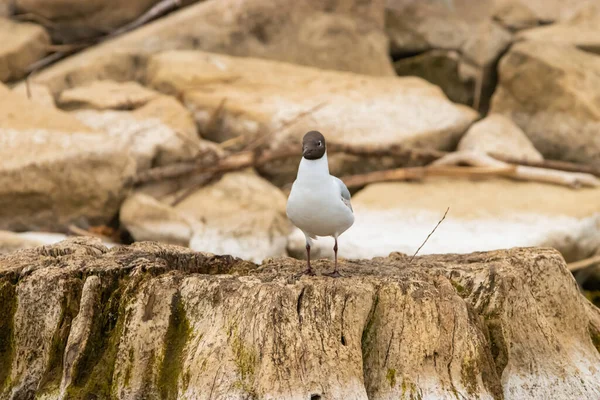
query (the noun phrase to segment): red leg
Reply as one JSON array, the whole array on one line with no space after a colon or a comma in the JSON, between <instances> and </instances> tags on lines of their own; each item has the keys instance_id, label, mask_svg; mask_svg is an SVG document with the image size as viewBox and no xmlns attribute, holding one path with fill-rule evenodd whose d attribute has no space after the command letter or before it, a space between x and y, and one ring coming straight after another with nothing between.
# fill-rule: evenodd
<instances>
[{"instance_id":1,"label":"red leg","mask_svg":"<svg viewBox=\"0 0 600 400\"><path fill-rule=\"evenodd\" d=\"M329 276L334 278L341 277L341 274L338 272L337 267L337 253L338 249L337 238L335 238L335 243L333 248L334 252L334 271L330 273L328 273L323 275Z\"/></svg>"},{"instance_id":2,"label":"red leg","mask_svg":"<svg viewBox=\"0 0 600 400\"><path fill-rule=\"evenodd\" d=\"M306 247L307 255L307 269L297 275L298 278L303 275L311 275L311 276L315 275L315 274L311 267L310 260L310 245L307 241Z\"/></svg>"}]
</instances>

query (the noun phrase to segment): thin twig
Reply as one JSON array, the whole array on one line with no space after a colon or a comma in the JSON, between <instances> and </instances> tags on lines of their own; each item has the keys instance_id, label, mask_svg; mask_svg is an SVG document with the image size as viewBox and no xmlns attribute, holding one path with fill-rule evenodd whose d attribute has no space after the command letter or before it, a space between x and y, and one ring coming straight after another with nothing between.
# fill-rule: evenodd
<instances>
[{"instance_id":1,"label":"thin twig","mask_svg":"<svg viewBox=\"0 0 600 400\"><path fill-rule=\"evenodd\" d=\"M29 65L26 69L26 74L31 74L78 51L112 38L137 28L143 25L151 20L161 16L181 6L181 0L163 0L135 20L119 28L105 36L93 39L86 43L76 44L70 44L62 46L61 50L51 54ZM26 14L30 17L35 14Z\"/></svg>"},{"instance_id":2,"label":"thin twig","mask_svg":"<svg viewBox=\"0 0 600 400\"><path fill-rule=\"evenodd\" d=\"M183 2L180 0L163 0L155 5L135 20L121 27L102 38L103 41L130 31L135 29L171 11L180 7Z\"/></svg>"},{"instance_id":3,"label":"thin twig","mask_svg":"<svg viewBox=\"0 0 600 400\"><path fill-rule=\"evenodd\" d=\"M87 43L80 43L58 44L51 44L46 46L46 51L51 52L72 52L88 47L94 43L89 43L85 42Z\"/></svg>"},{"instance_id":4,"label":"thin twig","mask_svg":"<svg viewBox=\"0 0 600 400\"><path fill-rule=\"evenodd\" d=\"M32 95L30 83L29 76L28 74L25 78L25 81L27 98L30 100L32 99Z\"/></svg>"},{"instance_id":5,"label":"thin twig","mask_svg":"<svg viewBox=\"0 0 600 400\"><path fill-rule=\"evenodd\" d=\"M72 53L69 52L57 52L49 55L31 64L26 68L25 72L28 74L33 74L38 70L43 68L57 61Z\"/></svg>"},{"instance_id":6,"label":"thin twig","mask_svg":"<svg viewBox=\"0 0 600 400\"><path fill-rule=\"evenodd\" d=\"M574 272L592 266L596 264L600 264L600 255L597 255L592 257L567 264L568 269L572 272Z\"/></svg>"},{"instance_id":7,"label":"thin twig","mask_svg":"<svg viewBox=\"0 0 600 400\"><path fill-rule=\"evenodd\" d=\"M409 264L411 264L418 253L421 249L427 242L433 233L434 233L441 223L446 217L449 210L449 206L445 212L442 218L441 218L433 229L426 238L425 240L419 247L410 259Z\"/></svg>"},{"instance_id":8,"label":"thin twig","mask_svg":"<svg viewBox=\"0 0 600 400\"><path fill-rule=\"evenodd\" d=\"M167 166L154 168L143 172L136 176L133 181L134 185L144 184L163 180L176 178L193 173L224 173L262 165L275 160L288 158L298 153L297 149L285 149L277 151L269 151L257 154L249 151L234 153L222 158L217 162L213 160L200 160L200 162L192 162L173 164Z\"/></svg>"},{"instance_id":9,"label":"thin twig","mask_svg":"<svg viewBox=\"0 0 600 400\"><path fill-rule=\"evenodd\" d=\"M32 13L25 13L21 14L17 14L12 16L12 18L16 19L23 22L33 22L43 26L48 29L54 29L58 26L54 22L38 14Z\"/></svg>"}]
</instances>

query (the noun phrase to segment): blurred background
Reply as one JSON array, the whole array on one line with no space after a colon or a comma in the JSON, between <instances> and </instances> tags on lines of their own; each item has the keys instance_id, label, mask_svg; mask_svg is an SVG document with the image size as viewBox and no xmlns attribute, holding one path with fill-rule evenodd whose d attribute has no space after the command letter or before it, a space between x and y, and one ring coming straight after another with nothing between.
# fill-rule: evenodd
<instances>
[{"instance_id":1,"label":"blurred background","mask_svg":"<svg viewBox=\"0 0 600 400\"><path fill-rule=\"evenodd\" d=\"M300 139L307 130L320 130L327 139L331 173L342 178L352 191L356 224L339 239L341 258L372 258L396 251L413 254L448 210L448 214L419 253L462 253L520 246L552 246L563 254L584 293L598 305L600 299L600 0L84 0L0 0L0 163L0 253L54 242L69 236L97 236L109 246L149 240L164 242L218 254L229 254L256 262L280 256L304 257L304 238L285 217L286 199L301 156ZM316 257L332 257L333 240L318 239Z\"/></svg>"}]
</instances>

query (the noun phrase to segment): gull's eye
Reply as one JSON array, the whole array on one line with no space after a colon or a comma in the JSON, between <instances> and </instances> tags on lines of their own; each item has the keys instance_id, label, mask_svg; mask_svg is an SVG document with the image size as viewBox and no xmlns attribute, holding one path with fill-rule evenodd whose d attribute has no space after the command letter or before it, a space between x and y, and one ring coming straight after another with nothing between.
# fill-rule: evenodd
<instances>
[{"instance_id":1,"label":"gull's eye","mask_svg":"<svg viewBox=\"0 0 600 400\"><path fill-rule=\"evenodd\" d=\"M317 144L320 148L322 146L322 142L320 141L318 141Z\"/></svg>"}]
</instances>

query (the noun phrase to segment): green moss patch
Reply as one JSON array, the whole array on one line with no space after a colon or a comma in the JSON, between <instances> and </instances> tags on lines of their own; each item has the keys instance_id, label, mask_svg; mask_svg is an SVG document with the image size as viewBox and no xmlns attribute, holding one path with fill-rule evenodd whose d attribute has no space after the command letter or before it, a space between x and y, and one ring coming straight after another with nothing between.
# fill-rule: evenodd
<instances>
[{"instance_id":1,"label":"green moss patch","mask_svg":"<svg viewBox=\"0 0 600 400\"><path fill-rule=\"evenodd\" d=\"M418 400L422 400L423 398L421 390L417 386L414 382L407 378L403 378L402 385L402 393L401 398L403 399Z\"/></svg>"},{"instance_id":2,"label":"green moss patch","mask_svg":"<svg viewBox=\"0 0 600 400\"><path fill-rule=\"evenodd\" d=\"M590 337L594 346L599 353L600 353L600 332L599 332L591 326L590 325L589 330Z\"/></svg>"},{"instance_id":3,"label":"green moss patch","mask_svg":"<svg viewBox=\"0 0 600 400\"><path fill-rule=\"evenodd\" d=\"M500 319L498 318L496 314L488 314L484 316L486 326L488 329L491 348L491 352L496 368L497 377L501 377L504 369L508 362L508 351L504 336Z\"/></svg>"},{"instance_id":4,"label":"green moss patch","mask_svg":"<svg viewBox=\"0 0 600 400\"><path fill-rule=\"evenodd\" d=\"M14 316L17 306L17 298L14 285L6 281L0 281L0 393L10 377L14 348Z\"/></svg>"},{"instance_id":5,"label":"green moss patch","mask_svg":"<svg viewBox=\"0 0 600 400\"><path fill-rule=\"evenodd\" d=\"M129 296L136 284L127 278L109 278L103 284L103 289L99 301L95 302L94 318L90 337L80 359L73 369L72 384L67 395L71 399L112 399L112 388L115 362L117 357L119 343L122 333L126 316L126 307Z\"/></svg>"},{"instance_id":6,"label":"green moss patch","mask_svg":"<svg viewBox=\"0 0 600 400\"><path fill-rule=\"evenodd\" d=\"M160 367L159 374L158 383L161 399L171 400L177 398L178 392L178 380L182 369L184 349L191 333L191 329L185 313L184 305L178 292L173 298L171 306L171 314L169 320L169 324L165 340L164 356Z\"/></svg>"},{"instance_id":7,"label":"green moss patch","mask_svg":"<svg viewBox=\"0 0 600 400\"><path fill-rule=\"evenodd\" d=\"M235 384L235 385L246 393L250 399L254 399L258 398L253 386L254 384L255 372L255 368L257 361L257 355L254 349L247 347L237 331L237 328L233 332L232 348L234 355L234 360L238 371L239 379Z\"/></svg>"},{"instance_id":8,"label":"green moss patch","mask_svg":"<svg viewBox=\"0 0 600 400\"><path fill-rule=\"evenodd\" d=\"M464 359L462 363L461 370L461 382L466 389L468 394L472 396L476 395L477 391L477 364L476 360L468 359Z\"/></svg>"},{"instance_id":9,"label":"green moss patch","mask_svg":"<svg viewBox=\"0 0 600 400\"><path fill-rule=\"evenodd\" d=\"M394 388L396 384L396 370L394 369L388 369L386 376L386 380L387 379L389 383L391 388Z\"/></svg>"},{"instance_id":10,"label":"green moss patch","mask_svg":"<svg viewBox=\"0 0 600 400\"><path fill-rule=\"evenodd\" d=\"M451 283L455 289L459 296L462 296L460 297L464 298L468 297L471 293L471 291L463 286L458 282L453 280L450 280Z\"/></svg>"},{"instance_id":11,"label":"green moss patch","mask_svg":"<svg viewBox=\"0 0 600 400\"><path fill-rule=\"evenodd\" d=\"M591 291L583 290L583 292L586 298L592 302L595 306L600 307L600 291Z\"/></svg>"}]
</instances>

